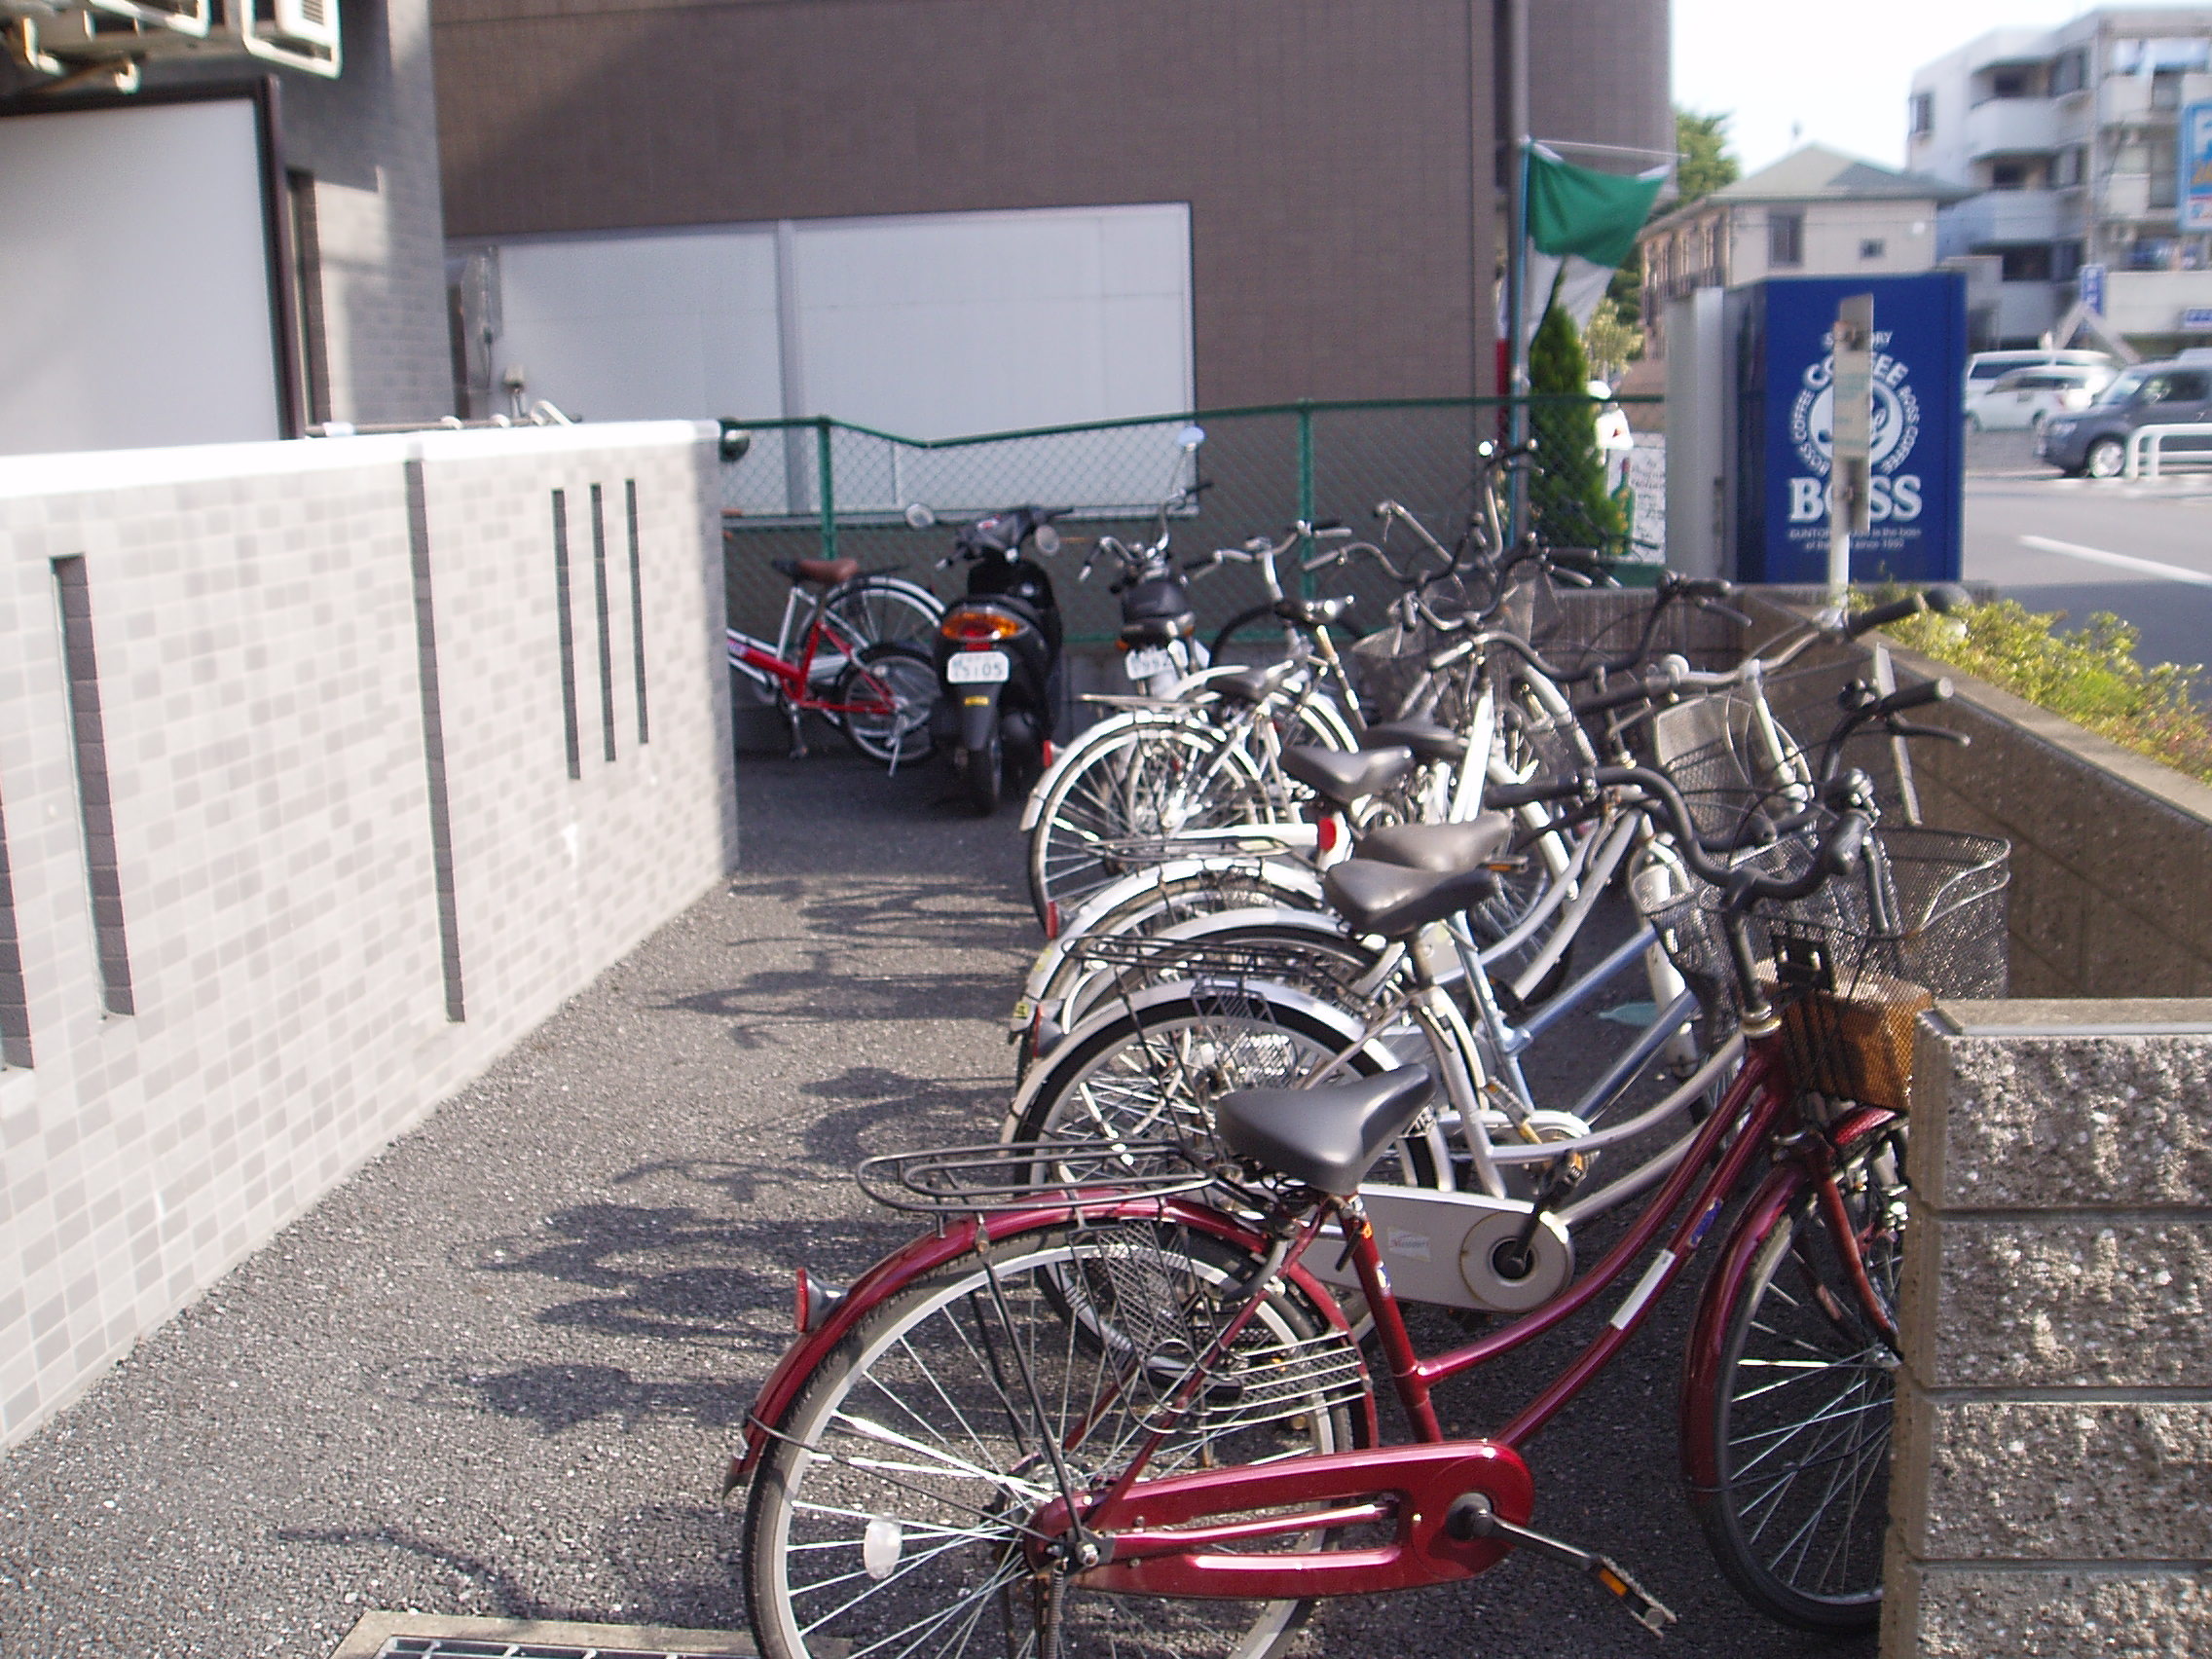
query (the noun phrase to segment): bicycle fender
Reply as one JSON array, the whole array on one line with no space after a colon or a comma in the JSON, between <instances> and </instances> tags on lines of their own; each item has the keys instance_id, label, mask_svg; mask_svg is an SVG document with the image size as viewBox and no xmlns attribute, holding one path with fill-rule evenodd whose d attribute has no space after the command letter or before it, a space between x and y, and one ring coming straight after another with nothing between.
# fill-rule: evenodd
<instances>
[{"instance_id":1,"label":"bicycle fender","mask_svg":"<svg viewBox=\"0 0 2212 1659\"><path fill-rule=\"evenodd\" d=\"M919 1279L976 1249L1068 1222L1072 1206L1064 1201L1054 1206L984 1216L966 1215L950 1219L878 1261L857 1281L814 1331L800 1334L764 1380L745 1421L745 1446L728 1465L722 1488L723 1498L750 1481L772 1436L810 1377L864 1317ZM1188 1226L1259 1256L1267 1254L1269 1242L1225 1212L1178 1198L1136 1197L1084 1209L1085 1218L1163 1220ZM1351 1329L1332 1291L1298 1263L1282 1274L1336 1330L1348 1335ZM1367 1385L1362 1431L1369 1446L1381 1439L1372 1387ZM1360 1374L1364 1385L1369 1376L1361 1359Z\"/></svg>"},{"instance_id":2,"label":"bicycle fender","mask_svg":"<svg viewBox=\"0 0 2212 1659\"><path fill-rule=\"evenodd\" d=\"M1729 1313L1750 1275L1755 1256L1781 1220L1810 1187L1813 1178L1803 1166L1792 1161L1775 1168L1755 1192L1734 1224L1701 1293L1686 1343L1683 1378L1678 1400L1681 1469L1693 1501L1717 1488L1719 1477L1711 1410L1703 1409L1717 1382Z\"/></svg>"},{"instance_id":3,"label":"bicycle fender","mask_svg":"<svg viewBox=\"0 0 2212 1659\"><path fill-rule=\"evenodd\" d=\"M1124 1000L1118 998L1058 1039L1054 1050L1076 1050L1095 1032L1134 1014L1139 1015L1164 1004L1187 1001L1191 994L1189 980L1149 987ZM1290 986L1270 984L1264 987L1267 1002L1307 1014L1338 1037L1341 1048L1351 1048L1359 1039L1363 1024L1344 1009ZM1021 1082L1002 1123L1001 1141L1014 1141L1024 1115L1058 1068L1038 1063ZM1396 1069L1403 1063L1378 1037L1367 1040L1362 1050L1381 1070Z\"/></svg>"}]
</instances>

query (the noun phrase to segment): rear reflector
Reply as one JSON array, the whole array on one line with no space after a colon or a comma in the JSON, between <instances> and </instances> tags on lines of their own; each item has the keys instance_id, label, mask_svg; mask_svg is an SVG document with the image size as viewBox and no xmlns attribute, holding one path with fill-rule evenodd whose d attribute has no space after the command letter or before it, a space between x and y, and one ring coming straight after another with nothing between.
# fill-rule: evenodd
<instances>
[{"instance_id":1,"label":"rear reflector","mask_svg":"<svg viewBox=\"0 0 2212 1659\"><path fill-rule=\"evenodd\" d=\"M1046 906L1044 922L1045 933L1048 940L1056 939L1060 930L1060 920L1059 907L1056 901L1049 901Z\"/></svg>"}]
</instances>

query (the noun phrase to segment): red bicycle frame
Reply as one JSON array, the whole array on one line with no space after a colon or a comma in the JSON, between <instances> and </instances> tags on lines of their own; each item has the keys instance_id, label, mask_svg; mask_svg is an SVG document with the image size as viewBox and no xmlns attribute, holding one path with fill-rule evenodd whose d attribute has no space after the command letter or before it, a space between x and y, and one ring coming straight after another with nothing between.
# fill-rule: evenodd
<instances>
[{"instance_id":1,"label":"red bicycle frame","mask_svg":"<svg viewBox=\"0 0 2212 1659\"><path fill-rule=\"evenodd\" d=\"M877 692L866 702L843 702L815 693L812 683L818 658L826 638L832 651L855 663L866 643L841 628L832 616L818 606L801 640L795 661L764 642L732 627L725 632L731 665L747 670L795 709L831 715L882 715L896 712L896 699L878 678L868 674L865 682Z\"/></svg>"},{"instance_id":2,"label":"red bicycle frame","mask_svg":"<svg viewBox=\"0 0 2212 1659\"><path fill-rule=\"evenodd\" d=\"M1417 1436L1413 1443L1374 1446L1372 1399L1365 1449L1142 1480L1143 1464L1173 1428L1164 1422L1107 1491L1047 1504L1026 1530L1047 1539L1075 1530L1097 1541L1103 1557L1073 1579L1094 1590L1177 1597L1285 1599L1391 1592L1464 1578L1488 1568L1510 1547L1494 1539L1452 1537L1447 1515L1456 1497L1480 1492L1504 1520L1523 1525L1532 1512L1532 1483L1519 1452L1632 1338L1711 1230L1727 1200L1770 1143L1795 1099L1778 1038L1750 1039L1743 1067L1724 1099L1627 1234L1567 1292L1477 1342L1423 1359L1414 1349L1371 1228L1357 1204L1327 1204L1305 1219L1279 1272L1311 1299L1317 1284L1300 1263L1327 1219L1341 1224L1395 1386ZM731 1485L747 1478L768 1437L822 1356L872 1308L913 1278L986 1243L1079 1216L1170 1218L1265 1255L1269 1244L1235 1218L1178 1200L1123 1198L1090 1205L1078 1199L1014 1216L967 1218L887 1259L852 1289L824 1327L795 1345L763 1386ZM1886 1325L1849 1226L1837 1230L1836 1153L1893 1120L1888 1111L1859 1109L1825 1134L1801 1129L1779 1140L1788 1156L1731 1231L1722 1270L1708 1287L1697 1326L1711 1352L1693 1355L1693 1366L1718 1363L1718 1327L1755 1241L1810 1181L1867 1312ZM1493 1437L1448 1440L1430 1399L1434 1386L1550 1332L1604 1295L1681 1210L1671 1235L1594 1339ZM1361 1525L1392 1527L1390 1541L1373 1547L1247 1553L1223 1548ZM1224 1352L1260 1306L1257 1292L1213 1340ZM1314 1301L1344 1330L1333 1296ZM1695 1468L1700 1453L1685 1439L1685 1457ZM1202 1387L1202 1363L1188 1387Z\"/></svg>"}]
</instances>

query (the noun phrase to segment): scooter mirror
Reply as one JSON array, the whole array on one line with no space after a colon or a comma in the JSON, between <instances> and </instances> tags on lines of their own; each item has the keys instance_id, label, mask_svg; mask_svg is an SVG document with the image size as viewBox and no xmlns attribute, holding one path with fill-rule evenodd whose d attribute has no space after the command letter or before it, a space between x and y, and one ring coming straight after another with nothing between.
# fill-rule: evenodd
<instances>
[{"instance_id":1,"label":"scooter mirror","mask_svg":"<svg viewBox=\"0 0 2212 1659\"><path fill-rule=\"evenodd\" d=\"M938 523L935 512L926 504L918 501L907 505L903 512L903 518L908 527L917 531L930 529Z\"/></svg>"},{"instance_id":2,"label":"scooter mirror","mask_svg":"<svg viewBox=\"0 0 2212 1659\"><path fill-rule=\"evenodd\" d=\"M1186 451L1196 451L1206 439L1204 428L1193 424L1182 428L1178 434L1178 446Z\"/></svg>"},{"instance_id":3,"label":"scooter mirror","mask_svg":"<svg viewBox=\"0 0 2212 1659\"><path fill-rule=\"evenodd\" d=\"M1040 553L1048 556L1055 554L1059 551L1062 544L1061 536L1054 527L1050 524L1045 524L1038 527L1034 534L1034 543Z\"/></svg>"}]
</instances>

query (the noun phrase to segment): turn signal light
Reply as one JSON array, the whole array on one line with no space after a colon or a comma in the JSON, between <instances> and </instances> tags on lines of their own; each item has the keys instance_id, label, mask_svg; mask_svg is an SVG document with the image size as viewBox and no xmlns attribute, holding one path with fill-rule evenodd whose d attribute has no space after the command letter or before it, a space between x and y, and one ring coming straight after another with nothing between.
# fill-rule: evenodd
<instances>
[{"instance_id":1,"label":"turn signal light","mask_svg":"<svg viewBox=\"0 0 2212 1659\"><path fill-rule=\"evenodd\" d=\"M947 616L940 625L940 632L944 639L971 645L987 645L1013 636L1019 631L1021 624L1015 617L1001 612L962 610Z\"/></svg>"}]
</instances>

